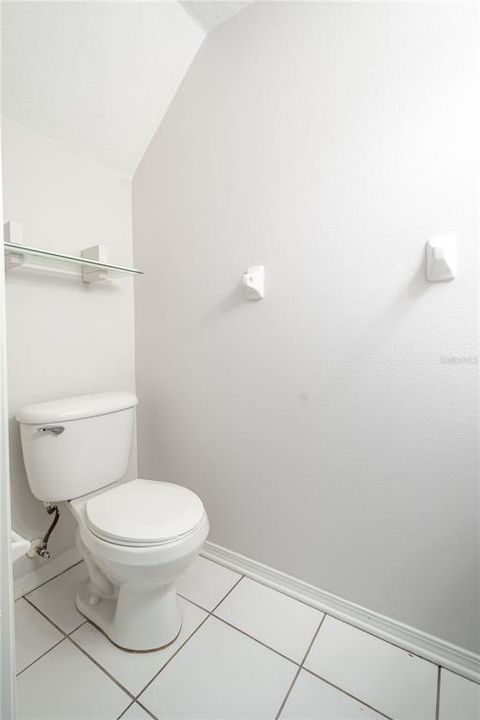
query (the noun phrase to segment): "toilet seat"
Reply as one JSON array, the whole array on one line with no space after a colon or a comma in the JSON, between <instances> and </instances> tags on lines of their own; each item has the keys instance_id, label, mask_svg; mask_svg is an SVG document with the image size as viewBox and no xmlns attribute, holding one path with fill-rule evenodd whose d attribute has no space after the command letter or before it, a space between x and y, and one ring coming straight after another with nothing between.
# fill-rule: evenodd
<instances>
[{"instance_id":1,"label":"toilet seat","mask_svg":"<svg viewBox=\"0 0 480 720\"><path fill-rule=\"evenodd\" d=\"M116 485L112 488L90 498L85 505L85 518L89 530L100 539L109 543L134 547L143 547L156 546L174 541L194 531L204 519L205 511L202 502L191 490L172 483L143 479L136 479L121 485Z\"/></svg>"}]
</instances>

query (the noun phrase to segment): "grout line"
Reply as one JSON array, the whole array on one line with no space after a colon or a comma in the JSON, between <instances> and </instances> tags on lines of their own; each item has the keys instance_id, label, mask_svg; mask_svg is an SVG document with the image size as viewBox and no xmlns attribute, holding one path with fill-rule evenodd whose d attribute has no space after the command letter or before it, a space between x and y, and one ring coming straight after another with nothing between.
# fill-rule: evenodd
<instances>
[{"instance_id":1,"label":"grout line","mask_svg":"<svg viewBox=\"0 0 480 720\"><path fill-rule=\"evenodd\" d=\"M25 596L23 599L37 612L62 634L65 638L68 635L42 611L28 598Z\"/></svg>"},{"instance_id":2,"label":"grout line","mask_svg":"<svg viewBox=\"0 0 480 720\"><path fill-rule=\"evenodd\" d=\"M134 701L136 697L113 676L97 661L91 656L74 640L70 637L66 638L91 661L108 677Z\"/></svg>"},{"instance_id":3,"label":"grout line","mask_svg":"<svg viewBox=\"0 0 480 720\"><path fill-rule=\"evenodd\" d=\"M68 637L72 634L78 629L89 621L84 618L81 623L69 632L64 631L60 626L55 623L52 619L36 606L26 595L23 599L43 617L59 631L65 638Z\"/></svg>"},{"instance_id":4,"label":"grout line","mask_svg":"<svg viewBox=\"0 0 480 720\"><path fill-rule=\"evenodd\" d=\"M196 602L177 592L177 596L198 608L207 613L210 614L211 611L210 611Z\"/></svg>"},{"instance_id":5,"label":"grout line","mask_svg":"<svg viewBox=\"0 0 480 720\"><path fill-rule=\"evenodd\" d=\"M350 693L346 690L323 677L306 667L302 667L304 671L317 678L351 698L356 701L363 706L367 707L388 720L394 720L392 717L387 715L381 711L377 708L371 705L362 699Z\"/></svg>"},{"instance_id":6,"label":"grout line","mask_svg":"<svg viewBox=\"0 0 480 720\"><path fill-rule=\"evenodd\" d=\"M222 598L213 608L210 612L210 614L213 614L220 605L226 599L245 577L244 575L241 575L237 581L234 584Z\"/></svg>"},{"instance_id":7,"label":"grout line","mask_svg":"<svg viewBox=\"0 0 480 720\"><path fill-rule=\"evenodd\" d=\"M211 611L207 611L208 613L206 617L202 621L186 639L160 669L149 681L136 696L136 701L141 696L150 685L170 663L183 648L185 645L193 636L205 623L210 618L214 611L227 596L232 592L242 579L244 576L242 575L234 585L229 590L215 606ZM203 610L205 608L199 608Z\"/></svg>"},{"instance_id":8,"label":"grout line","mask_svg":"<svg viewBox=\"0 0 480 720\"><path fill-rule=\"evenodd\" d=\"M83 562L84 562L83 558L69 567L61 571L49 579L41 583L37 586L20 597L25 598L37 590L70 570ZM16 598L19 599L21 598Z\"/></svg>"},{"instance_id":9,"label":"grout line","mask_svg":"<svg viewBox=\"0 0 480 720\"><path fill-rule=\"evenodd\" d=\"M275 716L275 720L279 720L281 714L290 695L293 688L302 669L301 666L298 666L292 681L287 691L278 711Z\"/></svg>"},{"instance_id":10,"label":"grout line","mask_svg":"<svg viewBox=\"0 0 480 720\"><path fill-rule=\"evenodd\" d=\"M275 720L279 718L289 697L292 690L303 667L303 665L319 632L326 617L326 615L324 614L310 642L298 668L276 715Z\"/></svg>"},{"instance_id":11,"label":"grout line","mask_svg":"<svg viewBox=\"0 0 480 720\"><path fill-rule=\"evenodd\" d=\"M301 666L302 668L312 647L327 616L325 613L324 615L321 619L318 627L305 653L301 662Z\"/></svg>"},{"instance_id":12,"label":"grout line","mask_svg":"<svg viewBox=\"0 0 480 720\"><path fill-rule=\"evenodd\" d=\"M81 622L79 626L78 626L73 630L71 632L67 633L67 637L69 637L75 633L75 632L86 624L87 624L90 622L86 619L84 619L83 622Z\"/></svg>"},{"instance_id":13,"label":"grout line","mask_svg":"<svg viewBox=\"0 0 480 720\"><path fill-rule=\"evenodd\" d=\"M177 591L177 596L181 598L194 605L208 614L212 614L218 607L235 588L240 582L244 578L243 574L234 584L215 606L211 609L201 605L197 602L192 600L186 596L178 592Z\"/></svg>"},{"instance_id":14,"label":"grout line","mask_svg":"<svg viewBox=\"0 0 480 720\"><path fill-rule=\"evenodd\" d=\"M439 720L440 707L440 703L441 681L441 668L439 665L438 670L437 678L436 701L435 716L435 720Z\"/></svg>"},{"instance_id":15,"label":"grout line","mask_svg":"<svg viewBox=\"0 0 480 720\"><path fill-rule=\"evenodd\" d=\"M39 660L49 653L52 650L60 644L67 639L64 635L63 637L36 658L19 672L16 675L17 678L24 672L31 667Z\"/></svg>"},{"instance_id":16,"label":"grout line","mask_svg":"<svg viewBox=\"0 0 480 720\"><path fill-rule=\"evenodd\" d=\"M117 720L121 720L122 716L123 718L125 714L135 703L135 701L132 701L121 713L116 719Z\"/></svg>"},{"instance_id":17,"label":"grout line","mask_svg":"<svg viewBox=\"0 0 480 720\"><path fill-rule=\"evenodd\" d=\"M150 710L137 699L136 701L139 706L154 720L159 720L159 718L153 714Z\"/></svg>"},{"instance_id":18,"label":"grout line","mask_svg":"<svg viewBox=\"0 0 480 720\"><path fill-rule=\"evenodd\" d=\"M299 663L276 649L253 636L229 622L218 616L211 614L217 620L252 640L271 651L293 664L299 667Z\"/></svg>"}]
</instances>

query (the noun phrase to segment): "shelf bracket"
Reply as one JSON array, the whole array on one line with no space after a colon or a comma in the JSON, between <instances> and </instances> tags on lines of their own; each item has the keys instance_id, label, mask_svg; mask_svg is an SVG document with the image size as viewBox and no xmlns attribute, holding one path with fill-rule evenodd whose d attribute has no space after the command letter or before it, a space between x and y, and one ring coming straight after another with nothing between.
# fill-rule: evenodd
<instances>
[{"instance_id":1,"label":"shelf bracket","mask_svg":"<svg viewBox=\"0 0 480 720\"><path fill-rule=\"evenodd\" d=\"M10 221L4 224L4 243L11 243L17 245L23 245L23 228L22 223L18 222ZM10 270L25 264L25 255L21 253L10 252L5 255L5 270Z\"/></svg>"},{"instance_id":2,"label":"shelf bracket","mask_svg":"<svg viewBox=\"0 0 480 720\"><path fill-rule=\"evenodd\" d=\"M87 248L81 251L81 257L86 259L104 263L108 263L108 253L106 245L96 245ZM100 269L90 266L83 266L81 269L82 281L85 283L90 283L100 281L108 280L108 270Z\"/></svg>"}]
</instances>

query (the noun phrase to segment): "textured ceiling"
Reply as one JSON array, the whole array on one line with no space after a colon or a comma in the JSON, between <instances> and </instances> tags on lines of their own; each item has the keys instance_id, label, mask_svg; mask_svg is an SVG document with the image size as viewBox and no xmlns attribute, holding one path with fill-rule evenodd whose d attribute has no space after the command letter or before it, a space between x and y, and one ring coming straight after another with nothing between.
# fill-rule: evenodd
<instances>
[{"instance_id":1,"label":"textured ceiling","mask_svg":"<svg viewBox=\"0 0 480 720\"><path fill-rule=\"evenodd\" d=\"M203 2L181 3L170 0L157 2L2 2L2 112L8 118L58 141L77 152L86 153L129 176L133 174L207 32L249 4L242 2Z\"/></svg>"}]
</instances>

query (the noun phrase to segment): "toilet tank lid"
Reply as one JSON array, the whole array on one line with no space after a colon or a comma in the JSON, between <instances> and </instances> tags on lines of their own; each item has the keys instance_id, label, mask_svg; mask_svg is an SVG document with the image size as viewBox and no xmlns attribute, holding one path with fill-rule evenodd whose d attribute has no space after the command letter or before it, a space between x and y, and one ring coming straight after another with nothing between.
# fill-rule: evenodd
<instances>
[{"instance_id":1,"label":"toilet tank lid","mask_svg":"<svg viewBox=\"0 0 480 720\"><path fill-rule=\"evenodd\" d=\"M133 407L139 402L134 394L126 392L106 392L70 397L29 405L18 411L16 418L20 423L29 424L39 424L73 420L107 414Z\"/></svg>"}]
</instances>

